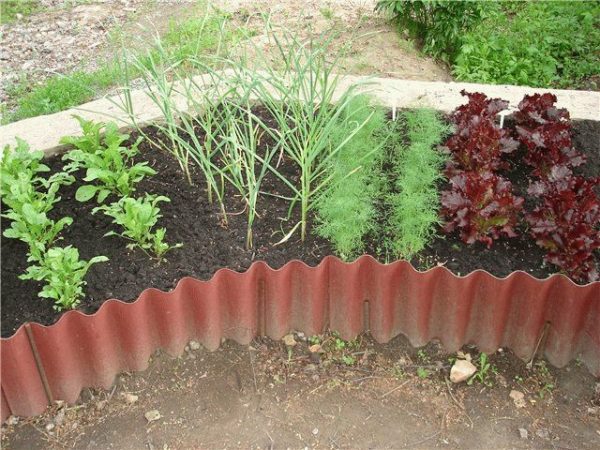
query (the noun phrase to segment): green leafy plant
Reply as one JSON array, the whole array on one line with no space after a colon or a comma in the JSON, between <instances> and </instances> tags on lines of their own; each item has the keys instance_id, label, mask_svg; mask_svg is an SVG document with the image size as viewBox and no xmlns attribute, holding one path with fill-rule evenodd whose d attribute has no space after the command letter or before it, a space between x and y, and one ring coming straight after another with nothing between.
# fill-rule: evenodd
<instances>
[{"instance_id":1,"label":"green leafy plant","mask_svg":"<svg viewBox=\"0 0 600 450\"><path fill-rule=\"evenodd\" d=\"M406 147L399 143L395 144L393 165L395 176L395 192L390 193L386 200L390 206L391 212L387 225L392 241L391 246L395 256L409 259L422 250L432 238L439 223L438 209L440 205L437 183L443 178L442 169L447 157L435 149L449 129L440 119L434 110L418 109L402 113L401 120L404 128L410 144Z\"/></svg>"},{"instance_id":2,"label":"green leafy plant","mask_svg":"<svg viewBox=\"0 0 600 450\"><path fill-rule=\"evenodd\" d=\"M364 124L351 140L346 142L329 162L331 175L331 181L324 189L316 204L316 209L318 224L317 233L330 240L341 258L348 259L363 250L363 236L374 229L376 212L375 200L379 193L378 179L372 174L381 158L382 150L386 140L386 119L383 111L370 107L368 96L357 96L348 103L338 126L331 131L332 146L336 146L338 142L344 141L346 136L359 123Z\"/></svg>"},{"instance_id":3,"label":"green leafy plant","mask_svg":"<svg viewBox=\"0 0 600 450\"><path fill-rule=\"evenodd\" d=\"M352 366L356 364L357 361L355 356L350 355L343 355L341 359L344 364L348 366Z\"/></svg>"},{"instance_id":4,"label":"green leafy plant","mask_svg":"<svg viewBox=\"0 0 600 450\"><path fill-rule=\"evenodd\" d=\"M43 152L30 152L27 144L21 140L17 140L17 147L13 150L7 147L4 151L0 168L2 200L8 208L1 216L10 220L10 227L4 229L3 236L21 240L28 245L28 262L33 263L20 278L46 282L38 296L54 299L54 308L58 310L75 307L83 295L84 277L92 264L108 260L103 256L97 256L87 262L79 260L78 250L70 246L63 248L51 246L60 238L59 234L64 228L72 223L72 218L66 217L56 220L49 218L48 214L59 200L58 191L61 186L73 183L74 178L67 173L59 172L47 178L40 177L39 173L48 172L49 168L41 162L43 156Z\"/></svg>"},{"instance_id":5,"label":"green leafy plant","mask_svg":"<svg viewBox=\"0 0 600 450\"><path fill-rule=\"evenodd\" d=\"M428 378L431 374L432 373L428 370L422 367L418 367L416 371L417 375L420 379L424 379Z\"/></svg>"},{"instance_id":6,"label":"green leafy plant","mask_svg":"<svg viewBox=\"0 0 600 450\"><path fill-rule=\"evenodd\" d=\"M106 215L113 218L113 223L122 227L122 232L109 231L105 236L119 236L133 242L126 246L130 249L137 247L149 254L151 253L161 260L165 253L172 249L181 247L183 244L170 245L164 241L166 233L166 228L153 229L161 216L158 203L171 201L166 197L147 194L145 197L137 198L125 197L109 205L102 205L93 209L94 214L101 210Z\"/></svg>"},{"instance_id":7,"label":"green leafy plant","mask_svg":"<svg viewBox=\"0 0 600 450\"><path fill-rule=\"evenodd\" d=\"M40 176L40 173L46 172L50 169L41 162L43 156L43 152L29 152L29 146L23 141L19 139L15 148L11 150L8 146L4 148L0 171L1 178L0 187L3 202L8 208L1 216L10 220L10 226L5 228L3 233L6 237L21 240L29 246L29 260L39 260L45 252L58 238L59 233L68 225L72 223L72 219L68 217L62 218L57 221L50 219L47 215L59 200L58 191L61 186L70 184L74 181L73 177L63 173L57 173L46 179Z\"/></svg>"},{"instance_id":8,"label":"green leafy plant","mask_svg":"<svg viewBox=\"0 0 600 450\"><path fill-rule=\"evenodd\" d=\"M75 196L78 201L85 202L96 196L98 203L102 203L111 193L123 196L130 196L135 190L135 185L145 177L157 173L145 162L132 164L132 159L139 153L138 146L143 138L139 138L130 148L121 145L129 139L129 135L119 133L117 125L112 122L107 124L88 121L75 115L82 128L84 134L80 137L65 137L61 139L61 143L73 145L77 149L71 150L62 158L71 162L65 166L65 170L72 171L82 168L86 168L86 175L82 180L96 184L87 184L78 188ZM104 131L104 138L99 137Z\"/></svg>"},{"instance_id":9,"label":"green leafy plant","mask_svg":"<svg viewBox=\"0 0 600 450\"><path fill-rule=\"evenodd\" d=\"M588 80L597 75L600 64L600 56L597 51L600 45L600 3L593 1L573 2L569 1L499 3L500 7L491 12L480 24L464 34L462 47L456 58L453 72L459 80L488 83L516 84L539 87L580 87Z\"/></svg>"},{"instance_id":10,"label":"green leafy plant","mask_svg":"<svg viewBox=\"0 0 600 450\"><path fill-rule=\"evenodd\" d=\"M17 19L17 15L27 16L35 13L41 10L42 6L40 0L30 0L26 1L20 0L3 0L1 6L0 23L3 24L11 23Z\"/></svg>"},{"instance_id":11,"label":"green leafy plant","mask_svg":"<svg viewBox=\"0 0 600 450\"><path fill-rule=\"evenodd\" d=\"M54 309L59 310L76 308L84 294L83 289L86 283L84 279L90 267L94 264L109 260L104 256L96 256L87 261L79 259L79 253L77 249L71 246L50 248L35 265L28 267L27 272L19 277L23 279L28 280L44 281L45 285L38 295L43 298L49 298L54 300Z\"/></svg>"},{"instance_id":12,"label":"green leafy plant","mask_svg":"<svg viewBox=\"0 0 600 450\"><path fill-rule=\"evenodd\" d=\"M50 171L49 167L42 163L43 156L43 152L39 151L32 151L26 141L20 138L16 138L17 145L13 148L8 145L3 148L2 160L0 164L0 196L5 197L10 195L12 185L19 182L18 179L25 178L33 182L39 178L38 174Z\"/></svg>"},{"instance_id":13,"label":"green leafy plant","mask_svg":"<svg viewBox=\"0 0 600 450\"><path fill-rule=\"evenodd\" d=\"M402 29L406 29L412 36L422 42L424 51L448 62L452 61L462 45L462 38L465 32L481 21L489 5L484 5L480 2L467 2L447 0L379 0L376 5L376 10L389 13Z\"/></svg>"},{"instance_id":14,"label":"green leafy plant","mask_svg":"<svg viewBox=\"0 0 600 450\"><path fill-rule=\"evenodd\" d=\"M489 362L489 356L485 353L480 353L478 363L477 372L470 377L467 382L468 385L472 385L476 381L489 387L493 386L493 382L491 378L492 374L496 374L498 369Z\"/></svg>"}]
</instances>

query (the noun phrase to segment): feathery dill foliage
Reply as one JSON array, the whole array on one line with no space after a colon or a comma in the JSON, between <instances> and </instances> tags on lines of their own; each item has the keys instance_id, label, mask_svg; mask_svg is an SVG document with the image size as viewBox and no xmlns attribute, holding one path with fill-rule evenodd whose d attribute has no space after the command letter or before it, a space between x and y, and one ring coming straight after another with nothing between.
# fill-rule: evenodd
<instances>
[{"instance_id":1,"label":"feathery dill foliage","mask_svg":"<svg viewBox=\"0 0 600 450\"><path fill-rule=\"evenodd\" d=\"M396 144L394 167L397 177L395 184L395 192L389 195L388 200L391 210L388 226L393 237L392 249L398 256L409 259L423 249L434 235L438 223L439 195L436 184L442 177L442 167L445 161L445 156L436 150L436 146L449 131L449 127L441 121L435 111L426 109L418 109L405 112L401 116L410 144L407 148L400 144Z\"/></svg>"},{"instance_id":2,"label":"feathery dill foliage","mask_svg":"<svg viewBox=\"0 0 600 450\"><path fill-rule=\"evenodd\" d=\"M350 140L346 142L329 162L331 177L331 182L316 203L318 224L317 233L332 242L338 254L345 259L349 259L363 250L363 236L374 228L376 212L374 201L378 194L378 178L372 175L380 158L385 141L386 119L383 111L370 106L368 96L361 95L354 98L348 103L338 125L331 134L332 146L335 147L345 139L358 124L364 124Z\"/></svg>"}]
</instances>

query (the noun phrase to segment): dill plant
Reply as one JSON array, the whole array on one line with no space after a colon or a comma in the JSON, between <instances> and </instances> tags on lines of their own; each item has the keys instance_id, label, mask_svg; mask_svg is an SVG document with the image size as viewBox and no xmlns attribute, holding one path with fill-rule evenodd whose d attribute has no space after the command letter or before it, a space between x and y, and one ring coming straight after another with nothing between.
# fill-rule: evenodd
<instances>
[{"instance_id":1,"label":"dill plant","mask_svg":"<svg viewBox=\"0 0 600 450\"><path fill-rule=\"evenodd\" d=\"M434 148L449 131L449 127L442 122L435 111L426 109L418 109L403 113L401 117L410 144L406 147L399 143L396 144L394 151L395 192L389 194L387 201L391 210L387 225L392 236L391 246L395 256L410 259L424 248L432 237L439 222L439 196L437 184L443 177L442 170L446 157Z\"/></svg>"},{"instance_id":2,"label":"dill plant","mask_svg":"<svg viewBox=\"0 0 600 450\"><path fill-rule=\"evenodd\" d=\"M337 127L332 130L331 137L333 147L342 142L356 123L364 123L352 139L346 142L329 162L332 180L315 204L318 224L316 233L331 241L340 257L349 259L364 249L363 236L374 229L376 216L375 199L379 192L378 177L373 177L373 172L381 158L387 127L385 116L382 110L371 107L367 96L362 95L354 98L348 103Z\"/></svg>"}]
</instances>

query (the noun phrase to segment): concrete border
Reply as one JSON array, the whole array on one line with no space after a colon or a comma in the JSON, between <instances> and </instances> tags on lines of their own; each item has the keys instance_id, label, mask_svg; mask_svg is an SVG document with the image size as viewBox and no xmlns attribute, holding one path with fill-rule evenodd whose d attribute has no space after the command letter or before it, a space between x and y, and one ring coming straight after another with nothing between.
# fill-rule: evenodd
<instances>
[{"instance_id":1,"label":"concrete border","mask_svg":"<svg viewBox=\"0 0 600 450\"><path fill-rule=\"evenodd\" d=\"M338 93L353 83L369 81L368 89L382 106L399 108L425 106L445 112L450 112L466 100L459 94L462 89L472 92L477 91L482 92L491 97L499 97L509 101L513 109L526 94L549 92L554 93L558 99L557 105L568 109L572 119L600 121L600 92L567 90L544 89L518 86L436 82L355 76L348 75L340 77ZM72 109L50 115L34 117L0 127L0 147L15 144L15 137L19 137L27 141L32 149L44 151L48 155L58 152L64 147L59 143L61 136L81 134L79 126L72 116L76 114L88 119L103 121L114 120L127 127L130 122L129 118L115 103L121 101L118 95L93 101ZM161 111L148 97L144 88L130 92L137 124L148 124L161 118ZM200 75L194 78L200 84L210 81L208 77ZM182 111L186 110L185 100L181 96L178 100Z\"/></svg>"}]
</instances>

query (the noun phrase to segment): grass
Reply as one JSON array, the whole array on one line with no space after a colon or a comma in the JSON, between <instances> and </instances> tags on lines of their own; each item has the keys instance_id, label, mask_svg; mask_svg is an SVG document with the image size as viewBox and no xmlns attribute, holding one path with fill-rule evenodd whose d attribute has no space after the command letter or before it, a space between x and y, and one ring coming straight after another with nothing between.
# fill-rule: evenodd
<instances>
[{"instance_id":1,"label":"grass","mask_svg":"<svg viewBox=\"0 0 600 450\"><path fill-rule=\"evenodd\" d=\"M449 130L447 125L443 124L435 111L426 109L418 109L405 112L401 116L410 145L406 147L398 143L395 148L393 168L396 176L395 192L390 194L387 200L391 210L387 225L388 235L392 237L391 249L395 257L399 256L406 259L410 259L424 248L434 235L436 227L439 223L438 213L439 205L439 196L436 184L442 177L442 168L445 158L435 147Z\"/></svg>"},{"instance_id":2,"label":"grass","mask_svg":"<svg viewBox=\"0 0 600 450\"><path fill-rule=\"evenodd\" d=\"M381 158L385 137L386 121L384 111L369 106L369 98L365 96L357 96L348 103L345 113L338 126L332 132L332 141L342 141L356 123L365 123L352 139L342 146L336 157L331 160L329 169L332 174L332 181L318 201L316 209L318 223L317 234L331 241L338 255L344 259L349 259L364 249L363 237L375 228L376 214L375 199L379 193L377 177L373 177L373 170Z\"/></svg>"},{"instance_id":3,"label":"grass","mask_svg":"<svg viewBox=\"0 0 600 450\"><path fill-rule=\"evenodd\" d=\"M120 73L114 65L107 65L95 72L76 71L67 76L56 75L27 91L27 81L22 81L8 91L10 96L17 96L17 106L14 112L10 113L4 118L4 122L11 122L30 117L55 113L84 103L92 99L98 91L106 89L120 81Z\"/></svg>"},{"instance_id":4,"label":"grass","mask_svg":"<svg viewBox=\"0 0 600 450\"><path fill-rule=\"evenodd\" d=\"M43 8L39 0L3 0L0 4L0 24L7 24L13 22L17 19L17 15L27 16L38 12Z\"/></svg>"},{"instance_id":5,"label":"grass","mask_svg":"<svg viewBox=\"0 0 600 450\"><path fill-rule=\"evenodd\" d=\"M8 123L30 117L55 113L90 101L111 87L125 83L125 76L122 63L116 60L109 60L100 68L93 71L77 70L65 75L57 74L34 86L26 78L22 78L7 91L15 106L11 112L5 105L1 123ZM223 13L206 10L202 17L193 17L179 22L171 21L161 41L163 49L131 50L146 67L151 65L151 59L158 59L160 53L160 58L170 64L175 64L217 51L218 46L232 43L241 33L228 31L225 26L226 17ZM139 76L140 70L134 70L126 75L133 78ZM128 36L120 36L123 42Z\"/></svg>"}]
</instances>

